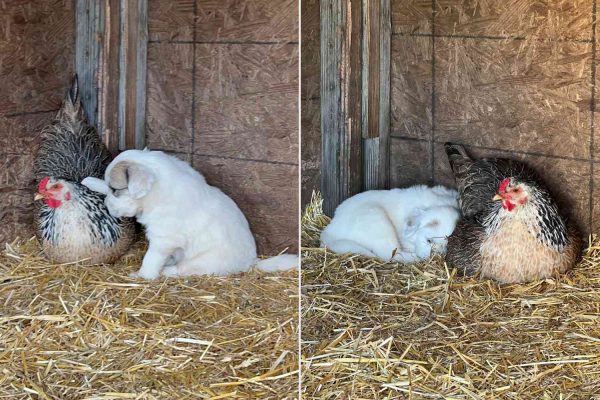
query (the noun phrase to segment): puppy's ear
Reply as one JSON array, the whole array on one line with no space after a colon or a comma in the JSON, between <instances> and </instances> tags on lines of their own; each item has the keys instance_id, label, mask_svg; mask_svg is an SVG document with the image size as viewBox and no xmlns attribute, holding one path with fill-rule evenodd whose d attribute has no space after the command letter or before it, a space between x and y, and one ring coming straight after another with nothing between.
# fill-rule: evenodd
<instances>
[{"instance_id":1,"label":"puppy's ear","mask_svg":"<svg viewBox=\"0 0 600 400\"><path fill-rule=\"evenodd\" d=\"M416 209L410 213L407 218L405 227L404 228L403 233L405 237L409 237L415 235L420 228L422 223L423 210L419 209Z\"/></svg>"},{"instance_id":2,"label":"puppy's ear","mask_svg":"<svg viewBox=\"0 0 600 400\"><path fill-rule=\"evenodd\" d=\"M148 168L136 163L131 163L127 170L129 179L128 184L128 189L132 198L139 199L146 196L150 191L155 181L155 176Z\"/></svg>"},{"instance_id":3,"label":"puppy's ear","mask_svg":"<svg viewBox=\"0 0 600 400\"><path fill-rule=\"evenodd\" d=\"M150 192L151 188L155 181L155 176L149 169L137 163L125 161L121 161L115 165L111 171L109 179L110 185L115 189L123 189L127 188L131 197L135 199L140 199L145 196Z\"/></svg>"}]
</instances>

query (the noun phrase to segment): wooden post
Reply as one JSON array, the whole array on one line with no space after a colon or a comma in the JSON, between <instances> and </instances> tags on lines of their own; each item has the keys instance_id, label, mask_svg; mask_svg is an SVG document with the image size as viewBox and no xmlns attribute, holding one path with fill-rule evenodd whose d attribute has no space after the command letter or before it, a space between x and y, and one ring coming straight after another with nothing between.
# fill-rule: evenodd
<instances>
[{"instance_id":1,"label":"wooden post","mask_svg":"<svg viewBox=\"0 0 600 400\"><path fill-rule=\"evenodd\" d=\"M321 190L324 198L323 209L330 216L340 202L364 189L389 188L390 106L390 61L391 23L390 0L321 0L321 116L322 150Z\"/></svg>"},{"instance_id":2,"label":"wooden post","mask_svg":"<svg viewBox=\"0 0 600 400\"><path fill-rule=\"evenodd\" d=\"M362 0L321 0L321 119L322 141L322 169L321 188L324 198L323 210L326 214L331 215L338 204L346 198L359 192L362 187L361 78Z\"/></svg>"},{"instance_id":3,"label":"wooden post","mask_svg":"<svg viewBox=\"0 0 600 400\"><path fill-rule=\"evenodd\" d=\"M362 71L363 93L363 118L364 190L380 189L389 187L389 149L390 141L389 137L390 123L390 57L391 25L390 0L363 0L364 13L363 22L363 67Z\"/></svg>"},{"instance_id":4,"label":"wooden post","mask_svg":"<svg viewBox=\"0 0 600 400\"><path fill-rule=\"evenodd\" d=\"M147 0L77 0L76 9L76 70L79 76L82 98L90 122L96 126L109 150L115 156L119 151L131 148L143 148L145 135L145 108L147 25Z\"/></svg>"}]
</instances>

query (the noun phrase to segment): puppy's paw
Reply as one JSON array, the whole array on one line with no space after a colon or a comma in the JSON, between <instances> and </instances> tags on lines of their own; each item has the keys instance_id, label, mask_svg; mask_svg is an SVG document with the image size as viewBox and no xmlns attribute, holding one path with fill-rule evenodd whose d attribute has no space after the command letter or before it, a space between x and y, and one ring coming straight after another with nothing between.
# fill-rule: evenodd
<instances>
[{"instance_id":1,"label":"puppy's paw","mask_svg":"<svg viewBox=\"0 0 600 400\"><path fill-rule=\"evenodd\" d=\"M143 272L145 271L140 270L140 271L130 273L129 276L131 278L137 279L139 278L147 280L154 280L158 278L158 274Z\"/></svg>"},{"instance_id":2,"label":"puppy's paw","mask_svg":"<svg viewBox=\"0 0 600 400\"><path fill-rule=\"evenodd\" d=\"M162 275L166 277L179 277L180 275L177 266L167 266L169 267L165 267L162 272Z\"/></svg>"}]
</instances>

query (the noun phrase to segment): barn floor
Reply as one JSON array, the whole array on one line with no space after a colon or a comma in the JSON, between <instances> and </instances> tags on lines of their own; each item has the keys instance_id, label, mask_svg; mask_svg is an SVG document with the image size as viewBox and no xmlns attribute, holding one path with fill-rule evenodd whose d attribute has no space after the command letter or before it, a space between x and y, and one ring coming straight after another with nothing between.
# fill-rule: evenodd
<instances>
[{"instance_id":1,"label":"barn floor","mask_svg":"<svg viewBox=\"0 0 600 400\"><path fill-rule=\"evenodd\" d=\"M600 392L600 240L595 240L581 264L566 276L523 285L499 285L491 281L456 277L453 271L446 269L440 256L419 265L401 265L358 256L339 256L319 248L319 234L330 220L321 213L320 198L313 198L302 219L303 262L302 267L302 351L303 399L354 399L589 399Z\"/></svg>"},{"instance_id":2,"label":"barn floor","mask_svg":"<svg viewBox=\"0 0 600 400\"><path fill-rule=\"evenodd\" d=\"M10 245L0 257L0 372L0 399L151 399L284 398L296 398L298 387L297 349L298 327L297 271L271 275L253 271L225 278L212 277L160 280L149 283L128 278L128 274L138 268L146 246L141 242L116 265L88 267L69 265L50 265L39 257L40 249L37 241L32 240L20 246Z\"/></svg>"}]
</instances>

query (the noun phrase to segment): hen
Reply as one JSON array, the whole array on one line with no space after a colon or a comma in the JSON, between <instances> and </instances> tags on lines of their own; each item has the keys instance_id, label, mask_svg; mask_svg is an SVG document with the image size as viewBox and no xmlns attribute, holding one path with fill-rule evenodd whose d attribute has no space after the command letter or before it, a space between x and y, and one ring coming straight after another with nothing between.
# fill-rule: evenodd
<instances>
[{"instance_id":1,"label":"hen","mask_svg":"<svg viewBox=\"0 0 600 400\"><path fill-rule=\"evenodd\" d=\"M47 257L55 262L62 263L80 261L90 264L109 263L114 262L130 247L134 234L134 222L130 219L118 219L111 216L104 204L104 197L79 183L88 176L102 178L111 157L94 128L88 124L80 100L76 75L61 107L52 123L44 128L41 133L41 143L35 161L35 178L39 182L36 195L35 222L39 237Z\"/></svg>"},{"instance_id":2,"label":"hen","mask_svg":"<svg viewBox=\"0 0 600 400\"><path fill-rule=\"evenodd\" d=\"M582 242L579 232L560 215L557 205L535 172L522 162L508 159L488 159L472 160L461 145L446 143L445 148L457 185L462 216L448 241L446 261L467 275L472 275L478 272L484 277L488 277L503 283L524 282L547 277L569 270L580 259Z\"/></svg>"}]
</instances>

